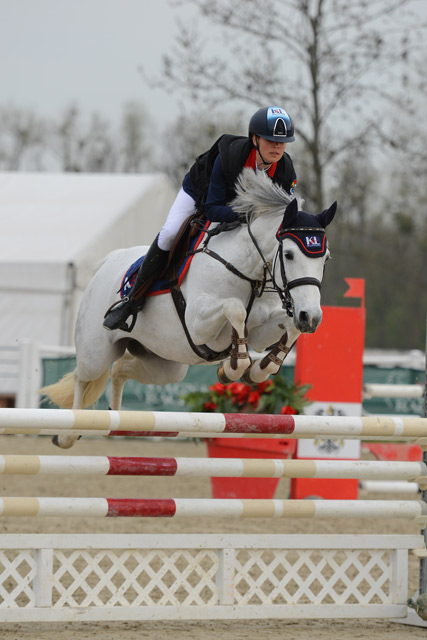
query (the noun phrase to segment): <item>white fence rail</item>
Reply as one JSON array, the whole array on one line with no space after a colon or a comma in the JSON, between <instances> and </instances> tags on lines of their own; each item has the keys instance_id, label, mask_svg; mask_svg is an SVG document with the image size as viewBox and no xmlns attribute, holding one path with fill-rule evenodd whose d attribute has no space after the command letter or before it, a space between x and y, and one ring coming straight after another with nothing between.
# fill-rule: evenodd
<instances>
[{"instance_id":1,"label":"white fence rail","mask_svg":"<svg viewBox=\"0 0 427 640\"><path fill-rule=\"evenodd\" d=\"M53 621L248 619L285 618L385 618L404 619L407 615L408 553L423 550L425 541L421 535L292 535L175 534L149 535L93 534L59 535L5 534L0 536L0 561L4 568L0 576L0 622Z\"/></svg>"},{"instance_id":2,"label":"white fence rail","mask_svg":"<svg viewBox=\"0 0 427 640\"><path fill-rule=\"evenodd\" d=\"M363 385L363 399L380 398L422 398L424 394L424 384L389 384L367 383Z\"/></svg>"}]
</instances>

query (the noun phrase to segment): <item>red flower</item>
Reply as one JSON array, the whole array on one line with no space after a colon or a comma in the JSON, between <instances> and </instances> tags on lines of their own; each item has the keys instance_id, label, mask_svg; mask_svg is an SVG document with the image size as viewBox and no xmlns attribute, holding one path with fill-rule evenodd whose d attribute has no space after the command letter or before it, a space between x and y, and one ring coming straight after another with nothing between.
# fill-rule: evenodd
<instances>
[{"instance_id":1,"label":"red flower","mask_svg":"<svg viewBox=\"0 0 427 640\"><path fill-rule=\"evenodd\" d=\"M271 389L268 389L273 386L273 381L269 379L270 380L267 380L258 384L257 386L257 390L261 393L267 392L266 393L272 392L271 391Z\"/></svg>"},{"instance_id":2,"label":"red flower","mask_svg":"<svg viewBox=\"0 0 427 640\"><path fill-rule=\"evenodd\" d=\"M216 410L217 406L218 405L212 402L206 402L204 405L204 409L207 411L211 411L213 412Z\"/></svg>"},{"instance_id":3,"label":"red flower","mask_svg":"<svg viewBox=\"0 0 427 640\"><path fill-rule=\"evenodd\" d=\"M280 412L281 415L296 415L297 413L295 409L293 407L289 406L283 406Z\"/></svg>"},{"instance_id":4,"label":"red flower","mask_svg":"<svg viewBox=\"0 0 427 640\"><path fill-rule=\"evenodd\" d=\"M216 384L209 386L209 390L214 392L221 396L225 395L227 391L227 386L222 384L218 382Z\"/></svg>"},{"instance_id":5,"label":"red flower","mask_svg":"<svg viewBox=\"0 0 427 640\"><path fill-rule=\"evenodd\" d=\"M252 391L248 396L248 403L251 404L256 408L258 405L260 397L260 393L257 391Z\"/></svg>"},{"instance_id":6,"label":"red flower","mask_svg":"<svg viewBox=\"0 0 427 640\"><path fill-rule=\"evenodd\" d=\"M254 390L253 392L252 390L248 396L248 402L250 402L252 404L258 404L261 394L260 395L259 391Z\"/></svg>"},{"instance_id":7,"label":"red flower","mask_svg":"<svg viewBox=\"0 0 427 640\"><path fill-rule=\"evenodd\" d=\"M246 402L249 394L251 390L251 387L242 383L234 382L229 386L229 390L235 401L242 404Z\"/></svg>"}]
</instances>

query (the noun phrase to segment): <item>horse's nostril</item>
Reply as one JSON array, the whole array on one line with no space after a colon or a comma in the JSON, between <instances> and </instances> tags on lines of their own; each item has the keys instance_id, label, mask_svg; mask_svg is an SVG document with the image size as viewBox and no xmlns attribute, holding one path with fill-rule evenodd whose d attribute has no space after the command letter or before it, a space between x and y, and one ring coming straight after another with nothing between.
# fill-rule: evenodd
<instances>
[{"instance_id":1,"label":"horse's nostril","mask_svg":"<svg viewBox=\"0 0 427 640\"><path fill-rule=\"evenodd\" d=\"M301 324L309 324L309 317L306 311L301 311L299 315L299 320Z\"/></svg>"}]
</instances>

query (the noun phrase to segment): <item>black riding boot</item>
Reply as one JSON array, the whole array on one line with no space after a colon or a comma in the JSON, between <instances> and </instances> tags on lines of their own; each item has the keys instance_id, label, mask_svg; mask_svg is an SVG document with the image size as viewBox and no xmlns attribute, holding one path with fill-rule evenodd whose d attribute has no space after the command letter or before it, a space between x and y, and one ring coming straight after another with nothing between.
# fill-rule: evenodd
<instances>
[{"instance_id":1,"label":"black riding boot","mask_svg":"<svg viewBox=\"0 0 427 640\"><path fill-rule=\"evenodd\" d=\"M169 254L169 251L165 251L159 248L156 238L149 249L139 269L133 286L129 295L124 298L110 307L105 314L103 325L108 330L120 329L128 332L132 331L135 324L138 311L141 310L145 302L145 294L138 295L138 291L146 282L151 277L159 274L166 265ZM131 323L127 326L126 321L131 314L133 317Z\"/></svg>"}]
</instances>

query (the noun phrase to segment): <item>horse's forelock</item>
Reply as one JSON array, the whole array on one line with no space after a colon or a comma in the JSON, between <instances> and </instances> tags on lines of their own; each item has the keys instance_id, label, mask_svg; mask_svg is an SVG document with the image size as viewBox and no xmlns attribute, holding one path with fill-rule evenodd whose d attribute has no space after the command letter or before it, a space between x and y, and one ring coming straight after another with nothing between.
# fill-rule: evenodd
<instances>
[{"instance_id":1,"label":"horse's forelock","mask_svg":"<svg viewBox=\"0 0 427 640\"><path fill-rule=\"evenodd\" d=\"M237 213L246 215L248 219L252 220L260 215L282 213L286 207L293 198L281 187L272 181L265 172L256 172L252 169L246 167L240 174L236 183L236 198L229 204Z\"/></svg>"}]
</instances>

